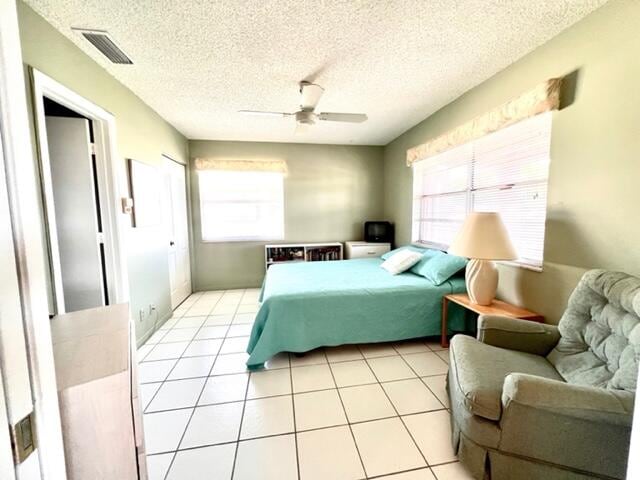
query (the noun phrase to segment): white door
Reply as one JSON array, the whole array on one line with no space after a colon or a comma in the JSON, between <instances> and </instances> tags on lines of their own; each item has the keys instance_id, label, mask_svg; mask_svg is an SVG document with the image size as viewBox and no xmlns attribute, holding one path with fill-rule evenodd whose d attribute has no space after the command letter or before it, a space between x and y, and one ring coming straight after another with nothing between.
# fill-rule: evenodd
<instances>
[{"instance_id":1,"label":"white door","mask_svg":"<svg viewBox=\"0 0 640 480\"><path fill-rule=\"evenodd\" d=\"M40 478L39 464L36 453L31 453L24 463L15 467L12 456L12 450L8 426L15 426L22 419L33 412L33 406L21 307L21 300L16 265L15 249L13 239L2 145L0 136L0 229L3 233L0 237L0 270L2 274L0 278L0 390L0 450L0 478L5 479L33 479Z\"/></svg>"},{"instance_id":2,"label":"white door","mask_svg":"<svg viewBox=\"0 0 640 480\"><path fill-rule=\"evenodd\" d=\"M37 173L31 147L25 89L25 82L15 0L0 0L0 339L0 423L0 478L27 480L36 479L65 480L64 455L60 425L47 304L42 236L37 201ZM31 413L37 436L35 450L14 468L8 436L10 427L15 433L16 426ZM21 423L23 433L30 433L25 423Z\"/></svg>"},{"instance_id":3,"label":"white door","mask_svg":"<svg viewBox=\"0 0 640 480\"><path fill-rule=\"evenodd\" d=\"M0 478L8 480L16 480L13 458L9 426L9 422L7 406L5 402L5 396L4 387L2 384L2 378L0 375Z\"/></svg>"},{"instance_id":4,"label":"white door","mask_svg":"<svg viewBox=\"0 0 640 480\"><path fill-rule=\"evenodd\" d=\"M168 239L168 255L170 279L171 299L172 310L176 308L191 292L191 281L187 206L186 173L185 166L168 158L165 158L165 174L166 196L165 221Z\"/></svg>"},{"instance_id":5,"label":"white door","mask_svg":"<svg viewBox=\"0 0 640 480\"><path fill-rule=\"evenodd\" d=\"M97 196L88 119L46 116L46 131L49 154L47 159L43 157L42 173L44 186L51 259L57 313L73 312L105 305L106 287L102 264L101 237L99 230Z\"/></svg>"}]
</instances>

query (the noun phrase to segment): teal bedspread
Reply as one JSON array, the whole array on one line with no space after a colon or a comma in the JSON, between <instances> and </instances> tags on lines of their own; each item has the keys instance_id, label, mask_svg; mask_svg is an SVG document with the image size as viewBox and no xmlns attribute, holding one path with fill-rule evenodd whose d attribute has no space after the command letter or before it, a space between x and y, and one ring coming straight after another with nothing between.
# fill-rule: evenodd
<instances>
[{"instance_id":1,"label":"teal bedspread","mask_svg":"<svg viewBox=\"0 0 640 480\"><path fill-rule=\"evenodd\" d=\"M274 265L269 268L261 293L262 305L256 317L247 350L250 356L246 364L251 368L258 368L275 354L283 351L304 352L323 346L335 346L345 344L394 341L440 334L442 298L444 294L465 292L464 278L456 277L437 287L427 279L409 272L394 276L379 267L383 260L376 258ZM464 312L451 303L448 325L453 330L464 330Z\"/></svg>"}]
</instances>

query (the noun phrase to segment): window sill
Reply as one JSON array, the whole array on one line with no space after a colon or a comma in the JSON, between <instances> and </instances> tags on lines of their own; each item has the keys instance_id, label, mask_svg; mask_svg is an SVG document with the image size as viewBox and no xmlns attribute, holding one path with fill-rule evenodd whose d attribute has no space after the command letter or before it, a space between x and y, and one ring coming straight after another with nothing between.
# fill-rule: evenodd
<instances>
[{"instance_id":1,"label":"window sill","mask_svg":"<svg viewBox=\"0 0 640 480\"><path fill-rule=\"evenodd\" d=\"M532 271L540 273L543 271L543 265L538 266L522 263L511 261L497 261L498 264L517 268L521 268ZM435 249L447 252L448 247L442 244L437 244L429 242L417 241L413 241L412 244L419 247Z\"/></svg>"},{"instance_id":2,"label":"window sill","mask_svg":"<svg viewBox=\"0 0 640 480\"><path fill-rule=\"evenodd\" d=\"M284 241L284 238L278 237L259 237L254 238L230 238L210 240L206 239L201 239L199 243L206 244L215 244L238 243L265 243L277 241Z\"/></svg>"},{"instance_id":3,"label":"window sill","mask_svg":"<svg viewBox=\"0 0 640 480\"><path fill-rule=\"evenodd\" d=\"M538 273L542 273L543 271L543 266L537 266L507 261L501 261L496 263L511 267L517 268L521 268L527 270L533 271Z\"/></svg>"}]
</instances>

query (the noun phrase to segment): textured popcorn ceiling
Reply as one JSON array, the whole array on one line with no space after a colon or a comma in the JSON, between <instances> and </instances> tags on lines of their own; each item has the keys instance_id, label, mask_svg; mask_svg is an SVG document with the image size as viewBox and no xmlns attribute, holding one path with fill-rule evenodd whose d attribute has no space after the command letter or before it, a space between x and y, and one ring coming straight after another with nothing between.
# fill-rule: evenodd
<instances>
[{"instance_id":1,"label":"textured popcorn ceiling","mask_svg":"<svg viewBox=\"0 0 640 480\"><path fill-rule=\"evenodd\" d=\"M604 0L278 0L26 0L29 5L189 138L289 142L383 145L474 86L488 78L604 4ZM327 89L317 109L323 111L367 113L370 119L362 124L319 123L304 135L294 135L294 119L244 117L236 112L241 109L295 111L298 105L297 83L304 78L318 83ZM71 31L71 26L107 30L134 62L133 66L109 64L82 36Z\"/></svg>"}]
</instances>

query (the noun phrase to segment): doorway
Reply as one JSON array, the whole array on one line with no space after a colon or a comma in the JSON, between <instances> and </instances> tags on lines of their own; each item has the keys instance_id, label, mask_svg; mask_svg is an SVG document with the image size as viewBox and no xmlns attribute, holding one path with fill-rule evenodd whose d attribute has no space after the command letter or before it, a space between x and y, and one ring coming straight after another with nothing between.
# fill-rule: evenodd
<instances>
[{"instance_id":1,"label":"doorway","mask_svg":"<svg viewBox=\"0 0 640 480\"><path fill-rule=\"evenodd\" d=\"M128 302L128 284L123 242L119 232L125 230L124 223L129 217L120 214L118 192L127 191L123 186L126 182L123 167L115 155L115 121L112 115L38 71L32 69L34 99L40 166L41 193L44 215L45 242L47 246L49 311L50 316L120 303Z\"/></svg>"},{"instance_id":2,"label":"doorway","mask_svg":"<svg viewBox=\"0 0 640 480\"><path fill-rule=\"evenodd\" d=\"M165 193L163 197L167 203L163 209L166 213L165 220L168 242L168 254L171 300L172 309L176 308L192 293L191 282L189 245L186 173L186 166L164 155L164 165Z\"/></svg>"},{"instance_id":3,"label":"doorway","mask_svg":"<svg viewBox=\"0 0 640 480\"><path fill-rule=\"evenodd\" d=\"M49 246L49 263L52 281L51 303L55 305L55 313L60 314L109 305L109 292L106 275L105 249L102 226L102 209L101 200L105 194L100 187L104 182L98 180L98 174L93 121L46 97L44 99L46 132L48 151L48 165L42 162L41 171Z\"/></svg>"}]
</instances>

